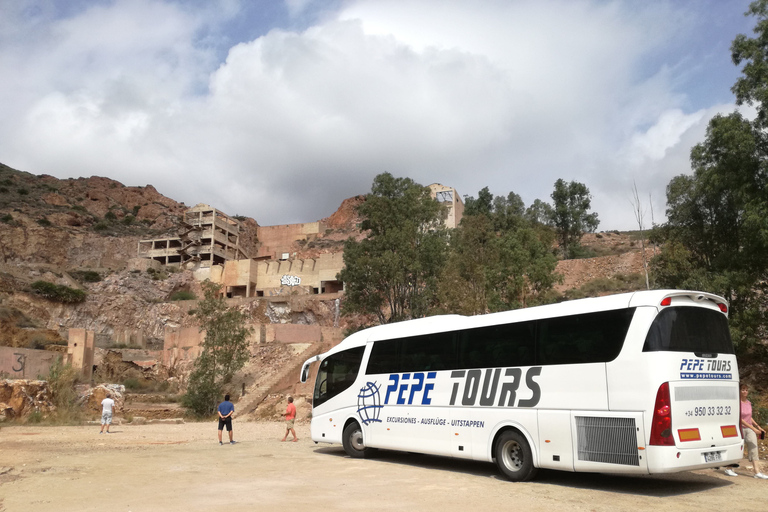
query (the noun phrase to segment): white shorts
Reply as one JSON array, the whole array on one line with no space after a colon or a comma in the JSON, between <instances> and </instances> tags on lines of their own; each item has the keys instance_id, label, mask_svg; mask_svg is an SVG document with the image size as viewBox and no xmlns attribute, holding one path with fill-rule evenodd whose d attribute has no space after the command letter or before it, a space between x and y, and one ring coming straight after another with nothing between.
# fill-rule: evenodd
<instances>
[{"instance_id":1,"label":"white shorts","mask_svg":"<svg viewBox=\"0 0 768 512\"><path fill-rule=\"evenodd\" d=\"M107 424L107 425L111 424L112 420L113 413L111 412L103 412L101 420L101 425Z\"/></svg>"}]
</instances>

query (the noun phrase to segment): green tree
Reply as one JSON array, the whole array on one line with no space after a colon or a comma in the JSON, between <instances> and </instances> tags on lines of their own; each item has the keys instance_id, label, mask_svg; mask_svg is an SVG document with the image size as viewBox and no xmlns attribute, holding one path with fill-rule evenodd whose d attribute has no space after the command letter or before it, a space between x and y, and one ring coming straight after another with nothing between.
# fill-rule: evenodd
<instances>
[{"instance_id":1,"label":"green tree","mask_svg":"<svg viewBox=\"0 0 768 512\"><path fill-rule=\"evenodd\" d=\"M537 199L526 209L525 216L528 221L536 225L551 225L553 216L553 210L551 205L539 199Z\"/></svg>"},{"instance_id":2,"label":"green tree","mask_svg":"<svg viewBox=\"0 0 768 512\"><path fill-rule=\"evenodd\" d=\"M363 220L361 228L368 233L363 240L357 241L351 238L345 242L344 255L345 267L337 277L345 283L346 296L343 309L348 313L374 314L381 324L426 316L436 301L437 276L444 264L447 250L445 230L442 225L446 209L431 197L429 188L420 185L407 178L396 178L386 172L375 177L371 192L357 209Z\"/></svg>"},{"instance_id":3,"label":"green tree","mask_svg":"<svg viewBox=\"0 0 768 512\"><path fill-rule=\"evenodd\" d=\"M760 128L768 127L768 73L768 19L768 0L759 0L751 3L749 8L745 15L756 17L756 24L753 30L758 37L750 38L743 34L737 35L731 46L732 60L736 66L743 64L742 74L731 89L735 96L737 105L747 104L755 106L757 110L756 126Z\"/></svg>"},{"instance_id":4,"label":"green tree","mask_svg":"<svg viewBox=\"0 0 768 512\"><path fill-rule=\"evenodd\" d=\"M553 239L551 229L537 229L524 217L525 207L519 196L514 193L493 198L484 187L480 194L488 208L476 209L474 214L464 216L459 227L451 234L450 255L441 279L440 294L442 307L449 312L470 315L511 309L539 303L559 277L554 272L558 261L550 249Z\"/></svg>"},{"instance_id":5,"label":"green tree","mask_svg":"<svg viewBox=\"0 0 768 512\"><path fill-rule=\"evenodd\" d=\"M691 152L692 176L681 175L672 179L667 188L667 223L664 228L666 242L659 257L652 262L658 286L708 290L724 296L731 304L731 324L734 339L743 352L753 346L758 338L765 336L768 270L768 155L765 133L758 127L736 112L726 116L718 115L710 121L704 142L696 145Z\"/></svg>"},{"instance_id":6,"label":"green tree","mask_svg":"<svg viewBox=\"0 0 768 512\"><path fill-rule=\"evenodd\" d=\"M254 330L246 325L248 315L228 306L220 292L220 286L205 280L203 284L204 299L199 302L195 314L201 330L205 335L200 356L195 360L194 367L189 379L188 388L183 400L183 405L199 415L208 415L215 411L216 403L220 400L224 386L230 382L237 371L241 369L249 359L249 338Z\"/></svg>"},{"instance_id":7,"label":"green tree","mask_svg":"<svg viewBox=\"0 0 768 512\"><path fill-rule=\"evenodd\" d=\"M465 206L464 211L464 215L468 216L479 215L485 215L490 216L493 209L493 204L494 196L490 192L488 187L485 187L479 191L477 200L471 196L465 196L464 199Z\"/></svg>"},{"instance_id":8,"label":"green tree","mask_svg":"<svg viewBox=\"0 0 768 512\"><path fill-rule=\"evenodd\" d=\"M553 201L553 209L551 215L551 221L556 230L563 255L567 259L573 256L575 250L579 245L581 238L585 232L593 232L599 224L597 213L589 213L591 206L591 196L588 189L584 184L574 181L567 183L561 179L557 179L551 197Z\"/></svg>"}]
</instances>

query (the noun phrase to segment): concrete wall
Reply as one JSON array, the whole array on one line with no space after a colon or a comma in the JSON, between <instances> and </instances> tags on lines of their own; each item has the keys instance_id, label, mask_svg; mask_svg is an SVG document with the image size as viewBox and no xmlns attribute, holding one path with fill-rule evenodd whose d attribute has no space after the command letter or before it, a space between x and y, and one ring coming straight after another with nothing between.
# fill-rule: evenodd
<instances>
[{"instance_id":1,"label":"concrete wall","mask_svg":"<svg viewBox=\"0 0 768 512\"><path fill-rule=\"evenodd\" d=\"M122 357L122 361L131 362L154 361L161 361L163 357L163 351L132 349L122 349L120 352Z\"/></svg>"},{"instance_id":2,"label":"concrete wall","mask_svg":"<svg viewBox=\"0 0 768 512\"><path fill-rule=\"evenodd\" d=\"M319 342L326 339L340 341L341 337L338 329L328 328L323 328L318 325L290 324L250 324L253 329L253 335L249 343L253 349L260 343L276 343L295 344ZM205 337L205 332L199 332L198 327L166 327L164 349L162 353L162 362L165 367L172 367L180 361L197 359L202 350L201 346ZM134 351L150 355L151 351Z\"/></svg>"},{"instance_id":3,"label":"concrete wall","mask_svg":"<svg viewBox=\"0 0 768 512\"><path fill-rule=\"evenodd\" d=\"M147 346L147 339L142 330L133 329L115 328L113 334L113 339L115 343L119 344L132 345L137 347L146 348Z\"/></svg>"},{"instance_id":4,"label":"concrete wall","mask_svg":"<svg viewBox=\"0 0 768 512\"><path fill-rule=\"evenodd\" d=\"M204 339L205 333L199 331L199 327L172 327L166 326L162 359L163 365L167 367L172 367L180 361L196 359L201 352L201 345Z\"/></svg>"},{"instance_id":5,"label":"concrete wall","mask_svg":"<svg viewBox=\"0 0 768 512\"><path fill-rule=\"evenodd\" d=\"M28 349L9 347L0 347L0 374L4 374L13 379L36 379L40 377L47 379L51 365L53 365L57 358L61 358L62 354L57 352L41 350Z\"/></svg>"},{"instance_id":6,"label":"concrete wall","mask_svg":"<svg viewBox=\"0 0 768 512\"><path fill-rule=\"evenodd\" d=\"M301 260L269 261L258 262L257 267L256 289L267 295L274 295L290 293L294 289L301 293L311 293L315 288L320 289L325 281L335 281L338 273L343 267L343 252L333 254L321 254L318 258Z\"/></svg>"},{"instance_id":7,"label":"concrete wall","mask_svg":"<svg viewBox=\"0 0 768 512\"><path fill-rule=\"evenodd\" d=\"M259 251L256 257L267 257L275 259L279 259L283 253L289 253L292 257L293 243L300 240L313 240L320 232L325 230L325 225L318 222L307 223L270 226L259 226L257 230L257 235L258 239L261 244Z\"/></svg>"},{"instance_id":8,"label":"concrete wall","mask_svg":"<svg viewBox=\"0 0 768 512\"><path fill-rule=\"evenodd\" d=\"M286 324L268 324L266 327L266 342L293 343L309 343L321 341L322 331L320 326L316 325Z\"/></svg>"}]
</instances>

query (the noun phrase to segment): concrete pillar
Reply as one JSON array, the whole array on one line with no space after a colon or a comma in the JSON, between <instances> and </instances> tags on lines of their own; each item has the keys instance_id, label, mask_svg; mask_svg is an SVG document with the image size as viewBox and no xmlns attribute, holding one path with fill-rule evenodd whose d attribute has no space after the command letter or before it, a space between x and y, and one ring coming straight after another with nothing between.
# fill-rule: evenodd
<instances>
[{"instance_id":1,"label":"concrete pillar","mask_svg":"<svg viewBox=\"0 0 768 512\"><path fill-rule=\"evenodd\" d=\"M85 379L89 381L92 377L92 373L94 357L94 343L95 335L93 331L87 331L82 328L70 328L68 336L67 362L74 368L80 371Z\"/></svg>"}]
</instances>

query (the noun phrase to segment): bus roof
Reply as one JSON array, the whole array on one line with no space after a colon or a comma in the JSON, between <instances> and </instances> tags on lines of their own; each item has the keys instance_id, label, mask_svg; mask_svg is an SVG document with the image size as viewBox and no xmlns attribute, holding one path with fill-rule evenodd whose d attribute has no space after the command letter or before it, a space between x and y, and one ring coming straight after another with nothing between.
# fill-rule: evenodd
<instances>
[{"instance_id":1,"label":"bus roof","mask_svg":"<svg viewBox=\"0 0 768 512\"><path fill-rule=\"evenodd\" d=\"M632 292L607 296L572 300L559 303L474 316L448 315L441 315L375 326L354 333L333 348L328 353L363 345L374 341L450 331L461 329L554 317L613 310L631 307L649 306L658 307L663 299L668 297L686 299L687 302L693 302L715 308L717 303L727 304L722 297L705 292L686 290L671 290L667 289Z\"/></svg>"}]
</instances>

